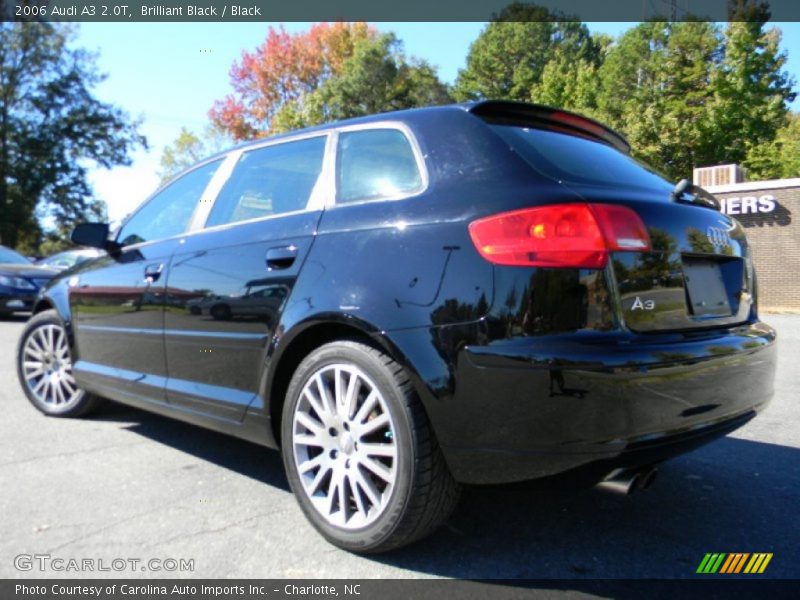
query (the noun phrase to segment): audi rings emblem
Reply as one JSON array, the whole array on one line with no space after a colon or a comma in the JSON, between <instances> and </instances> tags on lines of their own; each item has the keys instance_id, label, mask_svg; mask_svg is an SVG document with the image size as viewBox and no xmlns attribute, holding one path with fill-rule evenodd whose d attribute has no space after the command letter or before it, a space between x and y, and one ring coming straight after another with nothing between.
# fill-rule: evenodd
<instances>
[{"instance_id":1,"label":"audi rings emblem","mask_svg":"<svg viewBox=\"0 0 800 600\"><path fill-rule=\"evenodd\" d=\"M732 240L726 229L721 227L715 227L711 226L707 228L706 233L708 240L716 247L723 247L731 245Z\"/></svg>"}]
</instances>

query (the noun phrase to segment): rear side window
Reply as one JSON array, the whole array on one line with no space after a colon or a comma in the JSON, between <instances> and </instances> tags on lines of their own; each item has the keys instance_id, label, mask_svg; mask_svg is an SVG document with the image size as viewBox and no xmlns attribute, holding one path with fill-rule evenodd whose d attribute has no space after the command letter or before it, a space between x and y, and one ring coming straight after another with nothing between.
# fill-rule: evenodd
<instances>
[{"instance_id":1,"label":"rear side window","mask_svg":"<svg viewBox=\"0 0 800 600\"><path fill-rule=\"evenodd\" d=\"M625 154L601 142L563 133L540 129L509 125L491 125L493 129L538 172L548 177L564 182L612 186L625 184L648 188L669 186L661 176Z\"/></svg>"},{"instance_id":2,"label":"rear side window","mask_svg":"<svg viewBox=\"0 0 800 600\"><path fill-rule=\"evenodd\" d=\"M203 193L222 161L221 159L199 167L180 177L155 195L124 224L118 234L117 239L123 246L166 238L179 235L185 231Z\"/></svg>"},{"instance_id":3,"label":"rear side window","mask_svg":"<svg viewBox=\"0 0 800 600\"><path fill-rule=\"evenodd\" d=\"M423 181L417 164L412 146L406 136L398 129L370 129L357 131L343 132L339 135L337 158L337 202L342 203L395 197L410 194L421 190Z\"/></svg>"},{"instance_id":4,"label":"rear side window","mask_svg":"<svg viewBox=\"0 0 800 600\"><path fill-rule=\"evenodd\" d=\"M305 209L321 172L326 144L326 135L313 138L277 144L246 152L241 157L219 195L206 223L207 227L280 214Z\"/></svg>"}]
</instances>

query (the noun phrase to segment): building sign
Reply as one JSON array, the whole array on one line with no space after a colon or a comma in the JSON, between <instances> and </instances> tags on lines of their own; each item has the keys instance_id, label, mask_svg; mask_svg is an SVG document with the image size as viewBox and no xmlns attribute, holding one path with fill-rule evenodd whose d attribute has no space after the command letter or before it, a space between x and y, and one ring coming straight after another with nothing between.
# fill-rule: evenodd
<instances>
[{"instance_id":1,"label":"building sign","mask_svg":"<svg viewBox=\"0 0 800 600\"><path fill-rule=\"evenodd\" d=\"M717 196L721 205L721 212L737 219L746 227L785 226L791 224L791 213L771 194L758 194L756 195L726 196L727 197Z\"/></svg>"},{"instance_id":2,"label":"building sign","mask_svg":"<svg viewBox=\"0 0 800 600\"><path fill-rule=\"evenodd\" d=\"M748 196L720 198L722 212L727 215L733 216L764 213L772 213L776 208L777 202L774 196L768 194L759 196Z\"/></svg>"}]
</instances>

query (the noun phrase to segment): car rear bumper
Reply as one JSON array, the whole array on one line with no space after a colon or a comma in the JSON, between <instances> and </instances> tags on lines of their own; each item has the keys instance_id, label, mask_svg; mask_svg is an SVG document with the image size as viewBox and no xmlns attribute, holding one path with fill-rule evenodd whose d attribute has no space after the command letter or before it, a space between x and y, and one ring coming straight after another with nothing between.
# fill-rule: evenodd
<instances>
[{"instance_id":1,"label":"car rear bumper","mask_svg":"<svg viewBox=\"0 0 800 600\"><path fill-rule=\"evenodd\" d=\"M634 467L658 462L707 442L742 426L767 404L772 395L776 358L775 331L761 322L713 334L638 336L601 334L529 337L462 347L454 366L454 392L447 404L446 419L441 417L443 406L436 409L435 426L447 460L456 479L469 483L502 483L538 478L582 468L598 467L598 473L620 467Z\"/></svg>"}]
</instances>

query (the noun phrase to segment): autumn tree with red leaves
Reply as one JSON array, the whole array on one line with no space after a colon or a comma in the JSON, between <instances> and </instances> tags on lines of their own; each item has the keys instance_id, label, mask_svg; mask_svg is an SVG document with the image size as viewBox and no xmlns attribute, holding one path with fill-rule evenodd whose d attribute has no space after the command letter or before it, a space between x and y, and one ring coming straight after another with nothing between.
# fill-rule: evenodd
<instances>
[{"instance_id":1,"label":"autumn tree with red leaves","mask_svg":"<svg viewBox=\"0 0 800 600\"><path fill-rule=\"evenodd\" d=\"M428 104L446 103L450 100L447 87L439 81L434 68L423 61L405 58L401 43L391 34L382 34L365 23L321 23L313 25L308 32L290 34L282 27L269 29L265 42L253 52L243 52L240 60L234 63L230 72L233 93L216 102L210 113L212 122L237 140L252 139L287 130L345 117ZM358 90L358 102L351 102L352 90Z\"/></svg>"}]
</instances>

